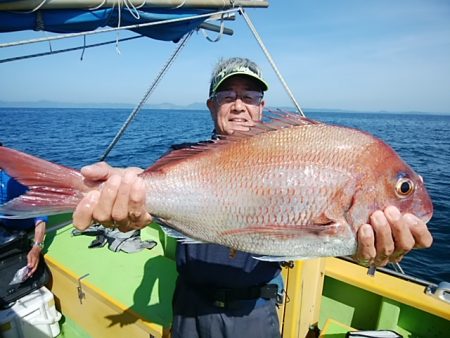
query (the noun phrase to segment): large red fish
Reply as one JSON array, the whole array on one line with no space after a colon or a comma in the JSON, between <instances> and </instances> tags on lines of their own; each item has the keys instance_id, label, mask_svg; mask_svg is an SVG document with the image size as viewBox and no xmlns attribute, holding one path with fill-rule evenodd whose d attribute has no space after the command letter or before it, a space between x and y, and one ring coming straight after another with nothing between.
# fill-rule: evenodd
<instances>
[{"instance_id":1,"label":"large red fish","mask_svg":"<svg viewBox=\"0 0 450 338\"><path fill-rule=\"evenodd\" d=\"M370 214L389 205L397 206L401 212L411 212L427 223L432 215L432 203L421 178L386 144L368 133L349 128L329 125L299 118L291 113L266 124L260 124L249 132L226 137L220 141L171 152L142 173L147 189L147 207L150 213L187 237L206 242L218 243L235 249L262 255L289 258L351 255L356 249L355 234L359 226L367 222ZM0 146L0 166L30 188L27 194L0 207L0 212L24 218L40 214L53 214L71 211L86 192L93 188L85 185L79 172Z\"/></svg>"}]
</instances>

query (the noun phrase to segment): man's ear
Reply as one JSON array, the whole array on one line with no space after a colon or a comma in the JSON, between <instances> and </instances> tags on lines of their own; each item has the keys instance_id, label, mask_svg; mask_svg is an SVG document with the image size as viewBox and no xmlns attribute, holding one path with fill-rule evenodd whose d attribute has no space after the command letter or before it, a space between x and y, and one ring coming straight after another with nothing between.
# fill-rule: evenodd
<instances>
[{"instance_id":1,"label":"man's ear","mask_svg":"<svg viewBox=\"0 0 450 338\"><path fill-rule=\"evenodd\" d=\"M265 102L266 101L262 100L259 106L260 111L259 114L259 116L260 114L259 119L262 120L263 112L263 110L265 106Z\"/></svg>"},{"instance_id":2,"label":"man's ear","mask_svg":"<svg viewBox=\"0 0 450 338\"><path fill-rule=\"evenodd\" d=\"M212 99L208 99L206 103L211 115L211 117L215 124L217 121L217 107L216 102Z\"/></svg>"},{"instance_id":3,"label":"man's ear","mask_svg":"<svg viewBox=\"0 0 450 338\"><path fill-rule=\"evenodd\" d=\"M215 111L216 108L214 100L210 98L208 98L206 102L206 104L208 108L210 111L211 112Z\"/></svg>"}]
</instances>

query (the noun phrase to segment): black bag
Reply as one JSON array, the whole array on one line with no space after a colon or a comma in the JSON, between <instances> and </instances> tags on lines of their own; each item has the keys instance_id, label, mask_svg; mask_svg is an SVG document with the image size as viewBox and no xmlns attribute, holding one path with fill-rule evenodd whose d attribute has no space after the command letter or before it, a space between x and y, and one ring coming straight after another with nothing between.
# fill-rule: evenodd
<instances>
[{"instance_id":1,"label":"black bag","mask_svg":"<svg viewBox=\"0 0 450 338\"><path fill-rule=\"evenodd\" d=\"M20 284L9 285L17 271L27 265L27 255L31 247L30 241L24 232L15 234L8 233L0 228L0 309L4 309L13 305L15 301L49 283L51 277L50 272L46 264L43 256L41 255L37 269L33 275Z\"/></svg>"}]
</instances>

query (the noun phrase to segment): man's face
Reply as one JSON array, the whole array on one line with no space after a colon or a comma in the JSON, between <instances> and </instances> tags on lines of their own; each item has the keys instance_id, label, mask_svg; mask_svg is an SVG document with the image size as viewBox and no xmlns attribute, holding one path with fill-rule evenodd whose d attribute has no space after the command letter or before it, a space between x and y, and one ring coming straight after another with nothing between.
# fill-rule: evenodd
<instances>
[{"instance_id":1,"label":"man's face","mask_svg":"<svg viewBox=\"0 0 450 338\"><path fill-rule=\"evenodd\" d=\"M227 135L231 134L235 131L248 131L251 127L255 125L255 121L260 121L262 117L262 112L264 105L262 98L262 94L260 86L257 81L247 76L243 76L235 75L226 80L220 86L216 93L216 97L208 99L207 104L214 122L217 134ZM261 99L257 99L259 96Z\"/></svg>"}]
</instances>

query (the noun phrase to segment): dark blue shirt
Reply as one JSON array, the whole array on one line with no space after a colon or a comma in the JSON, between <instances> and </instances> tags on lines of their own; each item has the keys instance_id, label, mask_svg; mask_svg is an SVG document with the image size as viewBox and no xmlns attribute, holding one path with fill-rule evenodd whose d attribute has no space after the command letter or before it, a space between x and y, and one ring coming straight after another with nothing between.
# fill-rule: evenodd
<instances>
[{"instance_id":1,"label":"dark blue shirt","mask_svg":"<svg viewBox=\"0 0 450 338\"><path fill-rule=\"evenodd\" d=\"M7 174L4 170L0 169L0 205L5 203L21 195L27 191L27 187L21 184L16 180ZM43 216L44 217L39 217L27 219L4 219L0 218L1 224L6 228L13 230L23 230L34 229L36 222L40 220L47 222L49 217Z\"/></svg>"}]
</instances>

